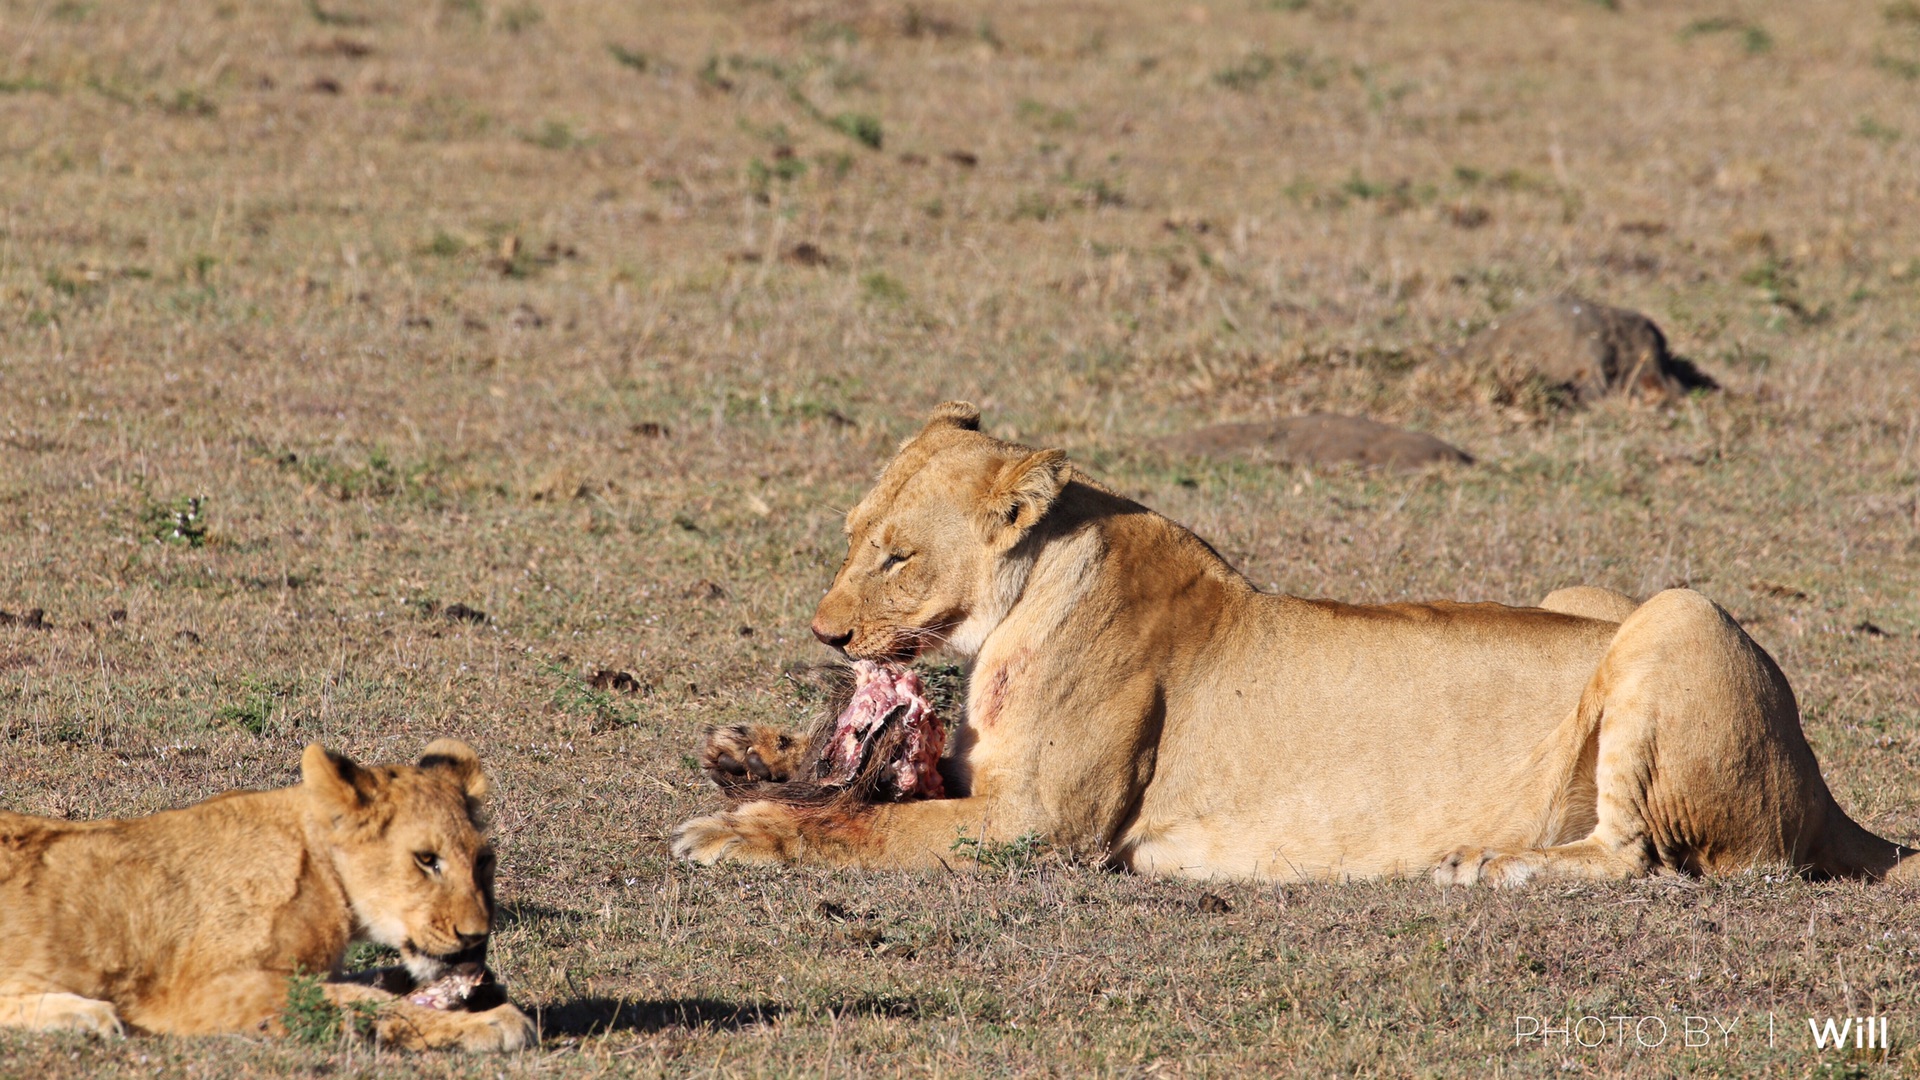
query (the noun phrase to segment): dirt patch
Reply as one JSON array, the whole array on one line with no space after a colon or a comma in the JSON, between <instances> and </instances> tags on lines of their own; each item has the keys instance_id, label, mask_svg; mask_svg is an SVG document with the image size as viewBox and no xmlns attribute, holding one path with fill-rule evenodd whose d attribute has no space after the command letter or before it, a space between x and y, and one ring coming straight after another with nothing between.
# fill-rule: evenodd
<instances>
[{"instance_id":1,"label":"dirt patch","mask_svg":"<svg viewBox=\"0 0 1920 1080\"><path fill-rule=\"evenodd\" d=\"M441 611L442 617L451 622L463 622L477 624L484 624L489 620L486 611L457 602L448 606Z\"/></svg>"},{"instance_id":2,"label":"dirt patch","mask_svg":"<svg viewBox=\"0 0 1920 1080\"><path fill-rule=\"evenodd\" d=\"M588 679L588 684L592 689L629 694L639 693L644 685L630 672L621 670L601 669L594 672Z\"/></svg>"},{"instance_id":3,"label":"dirt patch","mask_svg":"<svg viewBox=\"0 0 1920 1080\"><path fill-rule=\"evenodd\" d=\"M1310 465L1352 464L1397 469L1416 468L1434 464L1472 464L1472 456L1433 436L1356 416L1317 413L1277 420L1216 424L1163 439L1162 446L1176 453L1195 456L1232 457Z\"/></svg>"},{"instance_id":4,"label":"dirt patch","mask_svg":"<svg viewBox=\"0 0 1920 1080\"><path fill-rule=\"evenodd\" d=\"M45 617L45 611L41 608L34 608L23 615L19 615L0 609L0 627L10 627L17 626L30 630L44 631L53 629L52 625Z\"/></svg>"},{"instance_id":5,"label":"dirt patch","mask_svg":"<svg viewBox=\"0 0 1920 1080\"><path fill-rule=\"evenodd\" d=\"M1596 303L1571 294L1528 308L1495 322L1469 341L1461 354L1464 362L1507 384L1535 383L1563 398L1566 404L1585 404L1613 393L1653 404L1673 400L1694 389L1716 389L1718 384L1685 360L1671 354L1664 334L1650 318L1636 311Z\"/></svg>"}]
</instances>

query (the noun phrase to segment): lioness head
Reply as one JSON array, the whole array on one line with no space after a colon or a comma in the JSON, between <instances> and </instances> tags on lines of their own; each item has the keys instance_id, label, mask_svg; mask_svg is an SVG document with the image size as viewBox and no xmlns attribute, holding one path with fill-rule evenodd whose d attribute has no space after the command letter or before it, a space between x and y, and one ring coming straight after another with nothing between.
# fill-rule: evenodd
<instances>
[{"instance_id":1,"label":"lioness head","mask_svg":"<svg viewBox=\"0 0 1920 1080\"><path fill-rule=\"evenodd\" d=\"M942 644L966 657L973 654L1018 598L1035 555L1025 541L1074 474L1063 452L1016 446L979 433L980 412L968 403L948 402L936 408L920 433L904 445L869 492L846 516L849 551L811 625L816 638L856 659L904 661Z\"/></svg>"},{"instance_id":2,"label":"lioness head","mask_svg":"<svg viewBox=\"0 0 1920 1080\"><path fill-rule=\"evenodd\" d=\"M421 981L436 979L453 963L474 957L484 946L491 925L494 854L482 831L479 809L488 786L475 751L463 741L441 738L428 745L416 766L363 767L314 743L306 748L301 765L310 826L322 848L330 852L365 939L399 949L410 971Z\"/></svg>"}]
</instances>

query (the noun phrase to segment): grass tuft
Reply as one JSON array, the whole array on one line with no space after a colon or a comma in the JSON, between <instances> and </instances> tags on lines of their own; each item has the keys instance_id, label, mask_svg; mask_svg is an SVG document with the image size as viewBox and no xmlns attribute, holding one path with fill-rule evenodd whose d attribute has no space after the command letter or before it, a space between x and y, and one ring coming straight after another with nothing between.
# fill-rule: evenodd
<instances>
[{"instance_id":1,"label":"grass tuft","mask_svg":"<svg viewBox=\"0 0 1920 1080\"><path fill-rule=\"evenodd\" d=\"M907 292L903 284L893 277L883 271L872 271L862 275L860 281L862 290L867 299L888 303L901 303L907 298Z\"/></svg>"},{"instance_id":2,"label":"grass tuft","mask_svg":"<svg viewBox=\"0 0 1920 1080\"><path fill-rule=\"evenodd\" d=\"M617 63L636 72L645 73L651 68L651 58L644 53L626 48L616 43L608 43L607 48L609 53Z\"/></svg>"},{"instance_id":3,"label":"grass tuft","mask_svg":"<svg viewBox=\"0 0 1920 1080\"><path fill-rule=\"evenodd\" d=\"M966 836L964 832L953 841L950 850L955 854L972 860L984 868L998 873L1017 874L1032 871L1051 848L1039 834L1026 834L1014 840L1002 842L989 841Z\"/></svg>"},{"instance_id":4,"label":"grass tuft","mask_svg":"<svg viewBox=\"0 0 1920 1080\"><path fill-rule=\"evenodd\" d=\"M1773 43L1772 35L1758 24L1746 20L1728 16L1716 16L1693 21L1681 30L1679 37L1683 41L1703 36L1729 34L1738 38L1746 52L1753 55L1763 54L1771 50Z\"/></svg>"},{"instance_id":5,"label":"grass tuft","mask_svg":"<svg viewBox=\"0 0 1920 1080\"><path fill-rule=\"evenodd\" d=\"M323 1046L333 1044L341 1038L343 1030L342 1010L327 998L320 976L298 971L288 979L286 1000L281 1016L288 1038L297 1043L309 1046Z\"/></svg>"},{"instance_id":6,"label":"grass tuft","mask_svg":"<svg viewBox=\"0 0 1920 1080\"><path fill-rule=\"evenodd\" d=\"M356 28L368 26L371 20L362 15L340 10L332 10L322 7L319 0L307 0L306 7L309 16L317 23L323 26L339 28Z\"/></svg>"},{"instance_id":7,"label":"grass tuft","mask_svg":"<svg viewBox=\"0 0 1920 1080\"><path fill-rule=\"evenodd\" d=\"M1263 53L1254 53L1233 65L1215 72L1212 78L1215 83L1227 89L1242 92L1250 91L1271 77L1277 69L1277 64L1270 55Z\"/></svg>"},{"instance_id":8,"label":"grass tuft","mask_svg":"<svg viewBox=\"0 0 1920 1080\"><path fill-rule=\"evenodd\" d=\"M162 543L197 548L204 547L210 538L203 497L191 495L164 502L149 503L141 513L141 521L148 536Z\"/></svg>"},{"instance_id":9,"label":"grass tuft","mask_svg":"<svg viewBox=\"0 0 1920 1080\"><path fill-rule=\"evenodd\" d=\"M828 122L829 127L846 135L872 150L880 150L885 139L880 119L867 114L847 112L835 115Z\"/></svg>"}]
</instances>

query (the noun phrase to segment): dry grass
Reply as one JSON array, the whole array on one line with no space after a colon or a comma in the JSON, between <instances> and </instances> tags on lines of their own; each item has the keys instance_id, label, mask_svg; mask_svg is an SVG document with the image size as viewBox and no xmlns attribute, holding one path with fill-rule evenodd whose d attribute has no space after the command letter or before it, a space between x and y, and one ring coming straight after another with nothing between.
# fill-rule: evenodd
<instances>
[{"instance_id":1,"label":"dry grass","mask_svg":"<svg viewBox=\"0 0 1920 1080\"><path fill-rule=\"evenodd\" d=\"M1690 581L1742 616L1794 679L1832 786L1858 819L1890 836L1920 838L1920 353L1920 127L1912 116L1920 27L1913 5L1277 2L1054 4L735 3L0 0L0 609L44 609L52 630L0 626L0 806L76 817L147 812L233 786L291 781L299 745L317 737L369 758L402 757L442 732L482 745L497 783L505 903L496 959L522 1001L548 1010L548 1045L507 1064L267 1046L244 1040L94 1042L0 1035L0 1072L16 1075L379 1073L1319 1073L1872 1074L1920 1065L1911 895L1754 878L1462 895L1411 883L1211 890L1047 863L941 878L676 867L665 832L711 801L687 754L703 724L805 711L781 669L821 657L804 624L839 555L836 512L933 401L972 397L1001 432L1059 447L1204 534L1263 585L1353 600L1442 595L1524 602L1571 581L1643 591ZM1504 310L1567 287L1648 312L1725 391L1658 412L1610 405L1580 414L1448 382L1421 364ZM1146 435L1309 408L1352 409L1430 429L1479 457L1476 468L1401 477L1168 461L1139 449ZM1516 1014L1740 1017L1736 1043L1704 1050L1514 1046ZM1890 1016L1892 1059L1809 1050L1806 1015ZM639 692L589 685L599 669L633 672Z\"/></svg>"}]
</instances>

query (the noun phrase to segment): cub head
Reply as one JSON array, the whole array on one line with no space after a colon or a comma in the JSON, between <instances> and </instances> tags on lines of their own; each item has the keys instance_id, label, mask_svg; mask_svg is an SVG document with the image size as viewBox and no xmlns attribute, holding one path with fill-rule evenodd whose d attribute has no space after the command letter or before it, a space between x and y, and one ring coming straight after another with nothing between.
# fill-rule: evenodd
<instances>
[{"instance_id":1,"label":"cub head","mask_svg":"<svg viewBox=\"0 0 1920 1080\"><path fill-rule=\"evenodd\" d=\"M811 629L820 641L856 659L905 661L932 647L945 646L963 656L973 655L1019 597L1038 545L1026 543L1074 474L1063 452L1015 446L979 432L980 412L971 404L951 402L936 407L921 432L902 446L869 493L847 515L848 555L816 612Z\"/></svg>"},{"instance_id":2,"label":"cub head","mask_svg":"<svg viewBox=\"0 0 1920 1080\"><path fill-rule=\"evenodd\" d=\"M303 790L308 801L309 827L332 856L364 938L398 949L414 977L424 982L437 978L454 963L483 958L493 910L494 853L483 832L481 811L487 783L475 751L463 741L442 738L429 744L416 765L363 767L316 744L307 747L302 760Z\"/></svg>"}]
</instances>

